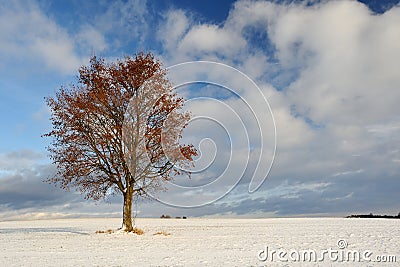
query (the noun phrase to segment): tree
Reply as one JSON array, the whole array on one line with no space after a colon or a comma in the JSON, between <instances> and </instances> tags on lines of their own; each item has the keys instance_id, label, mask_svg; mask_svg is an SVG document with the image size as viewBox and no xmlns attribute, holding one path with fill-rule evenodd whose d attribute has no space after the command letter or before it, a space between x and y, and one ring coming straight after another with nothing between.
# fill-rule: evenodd
<instances>
[{"instance_id":1,"label":"tree","mask_svg":"<svg viewBox=\"0 0 400 267\"><path fill-rule=\"evenodd\" d=\"M86 199L100 200L112 193L120 193L123 197L123 227L125 231L132 231L132 196L143 197L149 196L151 192L164 189L163 183L172 179L177 174L191 174L182 168L193 164L193 157L198 154L192 144L180 144L181 134L190 119L190 113L183 110L184 101L174 93L173 88L160 62L151 54L140 53L133 57L126 57L113 63L106 63L104 59L92 57L89 66L80 67L76 84L60 88L54 97L47 97L46 102L51 111L52 130L43 136L52 137L52 142L48 148L52 161L58 167L55 176L46 180L68 190L73 186L84 194Z\"/></svg>"}]
</instances>

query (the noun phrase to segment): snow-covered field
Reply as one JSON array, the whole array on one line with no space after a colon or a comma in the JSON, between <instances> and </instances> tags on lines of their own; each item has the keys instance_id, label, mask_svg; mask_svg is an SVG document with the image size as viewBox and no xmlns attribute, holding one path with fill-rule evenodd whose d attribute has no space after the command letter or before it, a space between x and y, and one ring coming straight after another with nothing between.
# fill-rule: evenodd
<instances>
[{"instance_id":1,"label":"snow-covered field","mask_svg":"<svg viewBox=\"0 0 400 267\"><path fill-rule=\"evenodd\" d=\"M190 219L137 219L135 224L145 232L142 236L120 232L109 234L97 234L97 230L117 229L120 225L120 219L72 219L0 222L0 266L400 266L400 220L368 219L341 219L337 218L301 219ZM347 252L364 254L366 260L371 259L371 262L354 263L350 255L347 259L343 256ZM302 256L307 256L306 251L315 251L317 259L310 262ZM387 261L398 261L389 263L372 262L380 256ZM154 234L161 231L171 234L167 236Z\"/></svg>"}]
</instances>

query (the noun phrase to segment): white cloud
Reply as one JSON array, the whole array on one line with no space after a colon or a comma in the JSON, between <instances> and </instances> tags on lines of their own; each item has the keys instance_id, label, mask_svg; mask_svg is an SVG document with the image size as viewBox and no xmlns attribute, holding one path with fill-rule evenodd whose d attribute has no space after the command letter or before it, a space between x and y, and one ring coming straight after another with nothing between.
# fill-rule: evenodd
<instances>
[{"instance_id":1,"label":"white cloud","mask_svg":"<svg viewBox=\"0 0 400 267\"><path fill-rule=\"evenodd\" d=\"M213 24L197 24L191 14L182 10L170 10L164 17L165 20L162 24L157 34L159 39L163 44L165 50L163 54L167 61L171 60L172 64L179 62L197 59L208 60L212 59L216 60L220 57L224 57L231 58L236 56L246 46L246 42L241 35L241 34L227 24L223 27Z\"/></svg>"},{"instance_id":2,"label":"white cloud","mask_svg":"<svg viewBox=\"0 0 400 267\"><path fill-rule=\"evenodd\" d=\"M360 169L359 170L351 171L345 171L336 173L331 176L335 177L343 175L350 175L356 173L361 173L365 170Z\"/></svg>"},{"instance_id":3,"label":"white cloud","mask_svg":"<svg viewBox=\"0 0 400 267\"><path fill-rule=\"evenodd\" d=\"M85 26L82 26L80 31L76 36L75 38L81 49L81 50L85 51L89 51L93 50L95 52L101 52L108 48L108 45L105 39L105 37L99 30L92 26L88 25L83 25Z\"/></svg>"},{"instance_id":4,"label":"white cloud","mask_svg":"<svg viewBox=\"0 0 400 267\"><path fill-rule=\"evenodd\" d=\"M398 109L395 99L399 99L400 93L396 86L400 83L400 77L396 74L399 64L400 53L395 44L400 43L400 29L396 26L400 21L400 8L395 8L381 16L372 15L366 7L360 3L347 1L336 1L321 5L316 8L305 8L301 6L294 6L285 13L274 19L276 25L272 30L271 37L278 49L278 57L287 64L294 65L301 63L303 69L299 78L289 88L290 101L297 106L301 112L318 122L354 124L361 125L387 120L396 114ZM295 62L289 62L292 58Z\"/></svg>"},{"instance_id":5,"label":"white cloud","mask_svg":"<svg viewBox=\"0 0 400 267\"><path fill-rule=\"evenodd\" d=\"M157 35L167 50L171 50L175 48L177 42L180 41L190 25L190 18L188 18L186 13L182 10L176 9L178 10L170 10L166 13L164 17L165 21L159 28Z\"/></svg>"},{"instance_id":6,"label":"white cloud","mask_svg":"<svg viewBox=\"0 0 400 267\"><path fill-rule=\"evenodd\" d=\"M186 53L195 56L200 54L198 53L213 53L220 54L226 56L232 56L239 52L239 50L243 48L245 44L245 42L241 36L237 33L228 29L224 29L220 28L216 25L199 25L193 27L185 36L181 41L178 46L178 50L182 53Z\"/></svg>"},{"instance_id":7,"label":"white cloud","mask_svg":"<svg viewBox=\"0 0 400 267\"><path fill-rule=\"evenodd\" d=\"M22 171L28 169L37 164L45 160L45 155L31 150L16 150L18 151L13 151L6 153L0 154L0 171Z\"/></svg>"},{"instance_id":8,"label":"white cloud","mask_svg":"<svg viewBox=\"0 0 400 267\"><path fill-rule=\"evenodd\" d=\"M182 11L166 14L167 25L181 25L175 35L163 32L162 38L165 50L164 57L170 62L196 59L221 61L237 67L256 81L270 102L275 116L278 135L278 150L273 172L274 176L305 183L309 180L329 181L329 186L335 187L336 180L330 184L332 177L340 173L348 180L348 186L354 185L352 180L365 178L366 184L378 179L388 179L400 169L397 162L399 139L395 136L398 132L399 108L397 103L400 98L400 77L398 73L400 66L400 51L398 47L400 40L400 7L396 7L380 15L374 15L361 3L354 1L327 1L311 6L300 4L279 4L263 1L237 1L223 25L199 23ZM286 85L280 92L270 87L270 81ZM235 84L237 76L223 77L218 71L215 75ZM252 93L244 88L240 93L248 98ZM332 196L328 199L340 198L344 193L337 191L338 196ZM357 189L352 191L352 196L357 197ZM361 172L348 172L348 170L364 170ZM250 125L249 132L257 130ZM228 100L232 107L234 101Z\"/></svg>"},{"instance_id":9,"label":"white cloud","mask_svg":"<svg viewBox=\"0 0 400 267\"><path fill-rule=\"evenodd\" d=\"M258 34L263 31L268 34L269 40L276 50L276 57L283 72L296 68L299 70L299 76L293 80L286 96L286 105L295 105L298 112L319 124L330 123L366 125L389 119L397 114L397 101L400 97L400 91L396 89L400 81L400 77L397 72L399 65L400 51L397 46L400 41L400 30L398 26L400 18L400 7L395 8L381 15L372 15L366 6L355 1L339 1L325 2L312 7L301 5L281 5L265 2L238 1L223 26L190 23L184 13L170 12L166 19L168 25L172 26L171 21L180 21L177 34L167 34L163 32L163 38L167 54L173 58L172 62L187 59L214 59L229 63L235 61L247 73L252 77L261 79L269 76L271 71L276 73L276 67L267 60L272 56L264 53L262 49L250 49L251 40L246 40L243 35L246 27L257 26ZM171 27L170 33L176 28Z\"/></svg>"},{"instance_id":10,"label":"white cloud","mask_svg":"<svg viewBox=\"0 0 400 267\"><path fill-rule=\"evenodd\" d=\"M40 123L46 122L47 124L51 115L51 111L49 107L48 106L43 104L37 111L32 114L32 118L37 122Z\"/></svg>"},{"instance_id":11,"label":"white cloud","mask_svg":"<svg viewBox=\"0 0 400 267\"><path fill-rule=\"evenodd\" d=\"M2 3L0 7L0 54L3 59L2 65L9 61L12 65L16 62L38 62L34 64L36 68L45 66L46 68L55 70L64 73L70 73L75 70L80 65L80 60L75 51L74 42L70 37L67 32L44 14L35 3L31 2L11 1L12 2Z\"/></svg>"}]
</instances>

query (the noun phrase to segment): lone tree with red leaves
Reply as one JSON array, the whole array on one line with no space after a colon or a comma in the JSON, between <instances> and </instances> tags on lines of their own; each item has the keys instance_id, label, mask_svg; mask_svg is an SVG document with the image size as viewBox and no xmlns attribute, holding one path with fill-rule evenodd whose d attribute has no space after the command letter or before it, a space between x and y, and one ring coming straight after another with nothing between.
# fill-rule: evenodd
<instances>
[{"instance_id":1,"label":"lone tree with red leaves","mask_svg":"<svg viewBox=\"0 0 400 267\"><path fill-rule=\"evenodd\" d=\"M79 74L76 84L60 88L54 97L47 97L46 101L51 111L52 130L43 136L52 137L52 142L48 149L50 157L57 168L55 176L46 180L66 190L75 187L83 193L86 199L100 200L115 192L123 195L123 227L125 231L132 231L132 201L134 196L141 197L150 196L156 191L165 189L164 182L172 180L175 174L191 174L185 169L193 164L193 157L197 155L196 149L190 144L184 145L179 143L182 131L190 121L190 113L183 110L184 101L174 91L159 60L149 53L140 53L133 57L126 57L113 63L106 63L104 59L92 57L89 66L84 66L79 69Z\"/></svg>"}]
</instances>

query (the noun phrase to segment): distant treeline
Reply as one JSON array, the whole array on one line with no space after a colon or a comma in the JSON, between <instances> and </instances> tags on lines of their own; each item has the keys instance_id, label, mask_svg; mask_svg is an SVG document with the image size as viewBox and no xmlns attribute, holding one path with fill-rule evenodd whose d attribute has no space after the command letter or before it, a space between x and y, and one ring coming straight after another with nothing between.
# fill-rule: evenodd
<instances>
[{"instance_id":1,"label":"distant treeline","mask_svg":"<svg viewBox=\"0 0 400 267\"><path fill-rule=\"evenodd\" d=\"M397 216L387 215L375 215L371 213L367 215L352 215L345 217L348 218L378 218L395 219L400 219L400 212Z\"/></svg>"},{"instance_id":2,"label":"distant treeline","mask_svg":"<svg viewBox=\"0 0 400 267\"><path fill-rule=\"evenodd\" d=\"M164 215L164 214L159 217L163 219L168 219L173 218L169 215ZM187 217L185 216L181 217L174 217L177 219L187 219Z\"/></svg>"}]
</instances>

